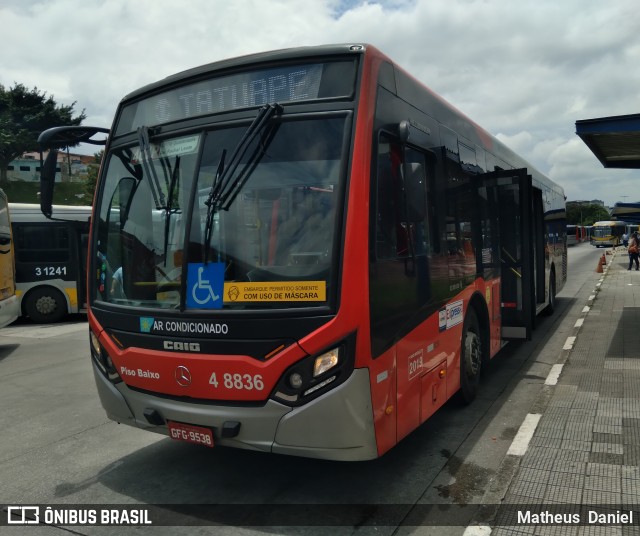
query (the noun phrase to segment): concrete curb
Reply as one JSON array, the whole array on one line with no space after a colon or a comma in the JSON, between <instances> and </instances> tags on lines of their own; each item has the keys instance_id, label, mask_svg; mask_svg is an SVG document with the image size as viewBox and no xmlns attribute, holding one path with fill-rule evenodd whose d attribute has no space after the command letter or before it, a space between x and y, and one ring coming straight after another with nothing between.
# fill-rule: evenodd
<instances>
[{"instance_id":1,"label":"concrete curb","mask_svg":"<svg viewBox=\"0 0 640 536\"><path fill-rule=\"evenodd\" d=\"M472 522L464 532L464 536L471 536L477 534L490 534L492 525L510 486L520 467L523 455L515 455L508 452L494 476L490 481L479 508ZM557 358L547 379L531 408L527 418L531 415L542 415L547 408L554 393L559 376L572 351L585 319L591 310L610 267L617 253L614 248L593 291L589 298Z\"/></svg>"}]
</instances>

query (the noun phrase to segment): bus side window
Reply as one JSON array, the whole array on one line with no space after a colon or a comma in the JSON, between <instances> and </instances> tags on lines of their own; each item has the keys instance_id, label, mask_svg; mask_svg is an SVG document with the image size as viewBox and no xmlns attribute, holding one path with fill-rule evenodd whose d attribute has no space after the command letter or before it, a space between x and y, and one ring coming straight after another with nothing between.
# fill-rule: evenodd
<instances>
[{"instance_id":1,"label":"bus side window","mask_svg":"<svg viewBox=\"0 0 640 536\"><path fill-rule=\"evenodd\" d=\"M390 259L402 256L406 248L402 236L402 231L399 227L399 205L401 186L400 164L401 160L401 152L400 145L390 140L384 133L380 138L378 148L377 179L376 250L376 257L380 259Z\"/></svg>"},{"instance_id":2,"label":"bus side window","mask_svg":"<svg viewBox=\"0 0 640 536\"><path fill-rule=\"evenodd\" d=\"M429 227L430 212L428 162L426 154L410 147L404 147L392 137L383 133L379 137L376 182L374 186L375 196L371 224L375 248L370 269L370 314L373 355L378 356L395 341L407 322L414 322L419 312L432 298L430 261L431 249Z\"/></svg>"},{"instance_id":3,"label":"bus side window","mask_svg":"<svg viewBox=\"0 0 640 536\"><path fill-rule=\"evenodd\" d=\"M430 255L432 251L429 228L431 221L431 215L429 193L428 163L424 153L407 146L404 156L404 188L406 208L406 226L410 230L415 256Z\"/></svg>"},{"instance_id":4,"label":"bus side window","mask_svg":"<svg viewBox=\"0 0 640 536\"><path fill-rule=\"evenodd\" d=\"M427 174L427 161L424 153L409 147L402 151L400 144L390 140L388 136L381 135L378 150L376 236L376 257L382 259L404 258L429 254L431 249L429 233L428 194L429 184Z\"/></svg>"}]
</instances>

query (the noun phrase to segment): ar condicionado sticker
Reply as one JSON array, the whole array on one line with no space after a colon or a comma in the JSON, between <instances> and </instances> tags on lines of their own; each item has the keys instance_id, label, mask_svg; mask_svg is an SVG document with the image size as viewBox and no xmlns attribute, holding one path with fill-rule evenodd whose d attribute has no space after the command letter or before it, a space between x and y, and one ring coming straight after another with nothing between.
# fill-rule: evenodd
<instances>
[{"instance_id":1,"label":"ar condicionado sticker","mask_svg":"<svg viewBox=\"0 0 640 536\"><path fill-rule=\"evenodd\" d=\"M297 281L295 282L262 282L256 283L224 282L224 302L313 302L326 301L326 281Z\"/></svg>"}]
</instances>

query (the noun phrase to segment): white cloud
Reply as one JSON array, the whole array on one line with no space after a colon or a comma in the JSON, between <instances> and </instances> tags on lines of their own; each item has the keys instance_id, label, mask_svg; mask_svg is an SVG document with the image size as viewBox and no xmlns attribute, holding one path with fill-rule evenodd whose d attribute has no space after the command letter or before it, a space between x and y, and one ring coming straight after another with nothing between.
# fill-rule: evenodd
<instances>
[{"instance_id":1,"label":"white cloud","mask_svg":"<svg viewBox=\"0 0 640 536\"><path fill-rule=\"evenodd\" d=\"M60 103L76 102L76 110L86 109L87 123L109 126L119 100L127 93L143 85L197 65L239 55L271 49L339 42L370 42L451 103L565 187L569 199L597 197L611 205L620 199L621 184L630 189L639 172L605 169L575 134L575 120L637 112L640 54L636 0L609 2L590 0L543 0L514 2L510 0L309 0L302 4L297 0L184 0L178 3L173 0L3 0L0 9L5 49L12 52L0 55L0 83L6 86L17 82L46 91Z\"/></svg>"}]
</instances>

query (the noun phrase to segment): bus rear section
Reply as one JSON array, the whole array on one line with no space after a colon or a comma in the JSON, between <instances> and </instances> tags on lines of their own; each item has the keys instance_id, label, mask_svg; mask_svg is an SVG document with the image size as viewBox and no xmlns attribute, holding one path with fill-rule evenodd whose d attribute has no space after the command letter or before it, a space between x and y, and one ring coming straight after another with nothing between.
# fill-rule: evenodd
<instances>
[{"instance_id":1,"label":"bus rear section","mask_svg":"<svg viewBox=\"0 0 640 536\"><path fill-rule=\"evenodd\" d=\"M385 454L459 391L467 402L477 394L481 369L510 338L529 338L537 313L551 309L566 278L565 214L562 190L401 70L372 46L347 45L278 51L204 66L131 94L120 104L99 177L90 241L89 318L93 372L102 404L111 419L187 442L337 460L366 460Z\"/></svg>"},{"instance_id":2,"label":"bus rear section","mask_svg":"<svg viewBox=\"0 0 640 536\"><path fill-rule=\"evenodd\" d=\"M20 315L19 299L16 294L15 263L15 244L13 240L11 225L11 217L6 194L0 189L0 327L3 327L15 321Z\"/></svg>"},{"instance_id":3,"label":"bus rear section","mask_svg":"<svg viewBox=\"0 0 640 536\"><path fill-rule=\"evenodd\" d=\"M12 218L12 226L16 249L16 278L21 314L38 323L47 323L59 321L67 315L86 311L86 267L89 227L92 208L88 206L76 206L54 205L52 218L48 218L43 215L39 205L32 204L10 203Z\"/></svg>"}]
</instances>

